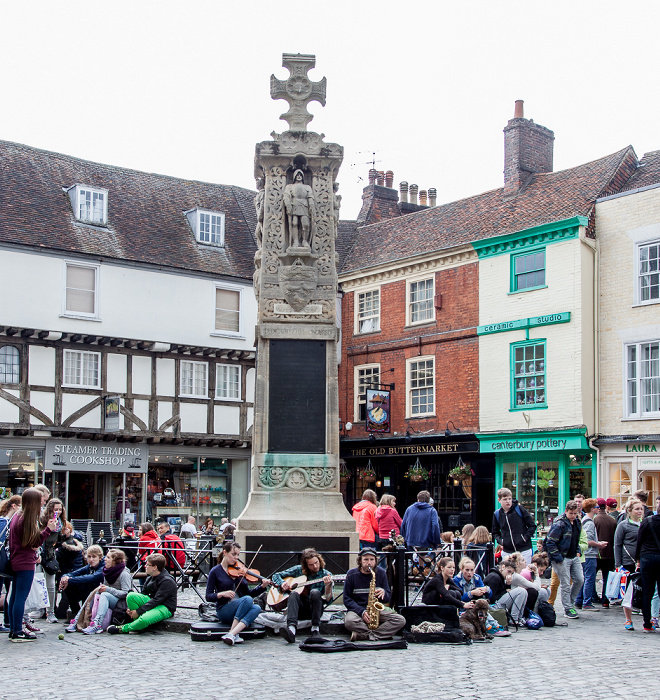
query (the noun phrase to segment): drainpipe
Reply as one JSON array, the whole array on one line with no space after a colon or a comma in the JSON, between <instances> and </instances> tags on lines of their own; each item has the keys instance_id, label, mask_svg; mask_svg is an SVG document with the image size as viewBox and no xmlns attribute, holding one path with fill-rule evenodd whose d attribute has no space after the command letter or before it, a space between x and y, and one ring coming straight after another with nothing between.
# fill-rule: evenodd
<instances>
[{"instance_id":1,"label":"drainpipe","mask_svg":"<svg viewBox=\"0 0 660 700\"><path fill-rule=\"evenodd\" d=\"M601 476L604 483L608 483L604 473L599 448L593 444L593 440L600 434L600 339L600 310L601 306L600 297L599 269L600 261L600 242L597 237L593 249L593 263L594 273L593 277L594 311L593 328L594 360L594 435L589 440L590 447L596 451L597 459L596 494L605 494L601 482Z\"/></svg>"}]
</instances>

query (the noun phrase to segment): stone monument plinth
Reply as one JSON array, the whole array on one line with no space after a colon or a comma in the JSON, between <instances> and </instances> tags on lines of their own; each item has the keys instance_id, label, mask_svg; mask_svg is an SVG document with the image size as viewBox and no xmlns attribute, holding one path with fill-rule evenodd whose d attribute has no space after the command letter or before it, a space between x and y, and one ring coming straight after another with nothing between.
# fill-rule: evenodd
<instances>
[{"instance_id":1,"label":"stone monument plinth","mask_svg":"<svg viewBox=\"0 0 660 700\"><path fill-rule=\"evenodd\" d=\"M258 193L255 199L257 218L256 236L259 248L255 256L254 290L258 301L257 350L251 489L247 504L238 521L240 536L248 550L287 551L313 546L321 551L358 550L355 522L344 505L339 488L339 464L337 274L335 243L341 198L337 193L336 176L343 158L342 146L324 142L324 135L306 131L313 116L307 112L307 104L314 99L325 105L325 79L313 83L306 74L315 64L314 55L284 54L282 63L291 73L284 82L271 75L271 97L289 101L289 111L280 117L288 122L290 129L256 145L255 165ZM268 562L262 554L254 564L269 572Z\"/></svg>"}]
</instances>

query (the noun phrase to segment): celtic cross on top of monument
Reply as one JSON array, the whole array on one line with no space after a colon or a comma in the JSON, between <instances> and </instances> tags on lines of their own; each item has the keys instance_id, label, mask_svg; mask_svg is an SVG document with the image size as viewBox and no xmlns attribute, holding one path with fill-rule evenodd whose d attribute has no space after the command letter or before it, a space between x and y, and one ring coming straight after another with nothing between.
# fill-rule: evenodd
<instances>
[{"instance_id":1,"label":"celtic cross on top of monument","mask_svg":"<svg viewBox=\"0 0 660 700\"><path fill-rule=\"evenodd\" d=\"M307 110L307 105L312 101L317 101L325 107L326 85L326 77L317 82L312 82L307 75L308 71L315 66L315 56L300 54L283 54L283 66L289 70L290 74L289 78L284 81L277 79L275 75L271 75L271 86L270 91L272 99L285 99L289 104L289 111L279 117L288 122L290 131L306 131L307 125L314 117Z\"/></svg>"}]
</instances>

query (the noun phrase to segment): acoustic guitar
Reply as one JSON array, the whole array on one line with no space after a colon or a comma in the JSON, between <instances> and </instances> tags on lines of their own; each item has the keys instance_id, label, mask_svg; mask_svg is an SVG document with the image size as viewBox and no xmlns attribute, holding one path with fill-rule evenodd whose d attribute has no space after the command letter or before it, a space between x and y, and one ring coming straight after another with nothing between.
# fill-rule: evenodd
<instances>
[{"instance_id":1,"label":"acoustic guitar","mask_svg":"<svg viewBox=\"0 0 660 700\"><path fill-rule=\"evenodd\" d=\"M304 575L297 577L288 577L284 579L283 583L288 583L291 589L284 592L280 586L272 585L268 591L267 602L268 606L276 612L280 612L286 608L287 604L287 600L291 592L297 590L302 595L304 595L308 586L324 581L322 577L316 579L310 580ZM346 575L337 575L332 577L333 582L340 582L346 580Z\"/></svg>"}]
</instances>

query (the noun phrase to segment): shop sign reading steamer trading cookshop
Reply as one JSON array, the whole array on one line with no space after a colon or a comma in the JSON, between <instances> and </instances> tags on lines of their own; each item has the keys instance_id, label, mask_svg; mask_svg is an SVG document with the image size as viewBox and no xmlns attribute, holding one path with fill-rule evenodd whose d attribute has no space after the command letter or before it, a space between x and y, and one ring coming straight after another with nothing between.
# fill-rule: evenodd
<instances>
[{"instance_id":1,"label":"shop sign reading steamer trading cookshop","mask_svg":"<svg viewBox=\"0 0 660 700\"><path fill-rule=\"evenodd\" d=\"M109 473L146 473L148 465L148 446L139 444L112 444L89 441L59 440L46 440L46 449L45 468L57 471L100 472Z\"/></svg>"}]
</instances>

